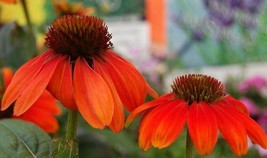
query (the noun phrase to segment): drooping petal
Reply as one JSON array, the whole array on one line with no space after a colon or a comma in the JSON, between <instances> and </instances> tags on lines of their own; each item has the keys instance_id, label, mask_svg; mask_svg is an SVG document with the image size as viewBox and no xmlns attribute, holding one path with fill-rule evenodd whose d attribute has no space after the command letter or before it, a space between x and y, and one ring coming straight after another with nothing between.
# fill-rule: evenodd
<instances>
[{"instance_id":1,"label":"drooping petal","mask_svg":"<svg viewBox=\"0 0 267 158\"><path fill-rule=\"evenodd\" d=\"M62 58L61 55L54 55L45 63L39 73L27 86L23 91L21 95L22 96L19 96L15 104L14 111L14 115L18 116L25 112L26 110L30 108L35 101L39 98L44 91L47 86L49 81L53 74L58 63Z\"/></svg>"},{"instance_id":2,"label":"drooping petal","mask_svg":"<svg viewBox=\"0 0 267 158\"><path fill-rule=\"evenodd\" d=\"M113 132L117 133L123 129L124 127L124 122L125 120L124 115L124 111L123 106L116 89L114 84L110 76L109 72L106 68L101 66L102 62L101 59L97 58L94 58L93 61L94 65L94 69L97 73L101 75L101 77L105 80L108 85L110 90L113 97L114 105L114 113L113 118L110 125L109 126Z\"/></svg>"},{"instance_id":3,"label":"drooping petal","mask_svg":"<svg viewBox=\"0 0 267 158\"><path fill-rule=\"evenodd\" d=\"M266 133L264 133L264 130L251 118L245 115L241 114L240 115L239 117L243 119L240 120L242 120L244 125L245 125L249 138L251 139L253 143L255 143L259 144L262 148L267 149L267 140Z\"/></svg>"},{"instance_id":4,"label":"drooping petal","mask_svg":"<svg viewBox=\"0 0 267 158\"><path fill-rule=\"evenodd\" d=\"M161 121L162 117L167 113L164 113L169 111L169 110L166 105L170 103L172 101L169 101L154 108L146 111L143 115L140 121L139 134L138 142L140 147L146 151L151 147L152 143L152 137L156 130L159 122Z\"/></svg>"},{"instance_id":5,"label":"drooping petal","mask_svg":"<svg viewBox=\"0 0 267 158\"><path fill-rule=\"evenodd\" d=\"M59 100L62 104L68 108L73 110L77 110L76 102L75 102L73 89L72 78L71 66L70 62L70 58L69 56L65 56L64 59L59 62L51 79L50 80L50 81L47 88L53 96Z\"/></svg>"},{"instance_id":6,"label":"drooping petal","mask_svg":"<svg viewBox=\"0 0 267 158\"><path fill-rule=\"evenodd\" d=\"M115 56L113 52L109 50L104 53L103 52L103 57L105 61L106 62L103 62L102 66L106 67L109 71L112 79L119 95L121 100L127 109L127 110L131 111L138 106L144 103L147 92L146 82L142 76L133 66L126 62L121 58Z\"/></svg>"},{"instance_id":7,"label":"drooping petal","mask_svg":"<svg viewBox=\"0 0 267 158\"><path fill-rule=\"evenodd\" d=\"M125 126L128 127L131 122L143 112L146 110L149 110L147 109L152 108L161 104L165 104L163 103L168 102L173 99L174 99L174 97L172 93L169 93L160 97L156 100L151 101L139 106L131 112L126 121Z\"/></svg>"},{"instance_id":8,"label":"drooping petal","mask_svg":"<svg viewBox=\"0 0 267 158\"><path fill-rule=\"evenodd\" d=\"M34 58L29 61L23 65L18 69L14 75L12 80L5 92L4 97L3 95L2 101L1 110L5 110L6 109L20 96L22 92L33 80L40 71L44 64L48 56L52 54L52 52L50 51L48 51L46 52L40 56Z\"/></svg>"},{"instance_id":9,"label":"drooping petal","mask_svg":"<svg viewBox=\"0 0 267 158\"><path fill-rule=\"evenodd\" d=\"M157 126L153 134L152 141L152 145L160 149L168 146L175 141L182 131L187 120L188 106L186 102L185 101L175 100L177 101L172 101L169 103L165 105L164 109L166 109L159 122L157 122Z\"/></svg>"},{"instance_id":10,"label":"drooping petal","mask_svg":"<svg viewBox=\"0 0 267 158\"><path fill-rule=\"evenodd\" d=\"M62 110L61 109L57 104L57 102L55 98L46 90L45 90L41 96L39 98L33 105L34 106L38 105L38 107L44 109L50 113L54 115L58 115L61 114Z\"/></svg>"},{"instance_id":11,"label":"drooping petal","mask_svg":"<svg viewBox=\"0 0 267 158\"><path fill-rule=\"evenodd\" d=\"M146 83L147 91L148 94L155 99L157 99L159 97L155 90L150 87L148 83Z\"/></svg>"},{"instance_id":12,"label":"drooping petal","mask_svg":"<svg viewBox=\"0 0 267 158\"><path fill-rule=\"evenodd\" d=\"M263 129L251 118L247 115L239 111L238 111L231 106L232 105L225 104L225 109L226 107L228 112L229 111L238 119L243 123L246 129L248 135L250 139L251 139L253 143L256 143L260 145L261 147L266 149L267 147L267 137Z\"/></svg>"},{"instance_id":13,"label":"drooping petal","mask_svg":"<svg viewBox=\"0 0 267 158\"><path fill-rule=\"evenodd\" d=\"M5 90L10 83L13 77L14 72L13 71L11 68L4 67L2 70L3 80L3 87Z\"/></svg>"},{"instance_id":14,"label":"drooping petal","mask_svg":"<svg viewBox=\"0 0 267 158\"><path fill-rule=\"evenodd\" d=\"M203 155L211 153L216 143L218 135L218 127L217 123L216 118L213 112L210 108L209 105L203 102L197 103L198 102L193 102L192 106L191 104L190 106L188 118L188 128L190 135L191 138L197 150L200 155Z\"/></svg>"},{"instance_id":15,"label":"drooping petal","mask_svg":"<svg viewBox=\"0 0 267 158\"><path fill-rule=\"evenodd\" d=\"M74 87L74 96L79 110L81 114L88 123L95 128L99 128L101 129L110 124L112 120L114 112L114 103L112 95L109 88L107 84L102 77L98 74L87 64L86 60L81 57L79 57L76 61L74 69L73 83Z\"/></svg>"},{"instance_id":16,"label":"drooping petal","mask_svg":"<svg viewBox=\"0 0 267 158\"><path fill-rule=\"evenodd\" d=\"M53 114L52 114L46 109L41 108L35 105L31 106L26 112L19 116L15 116L14 118L16 118L27 121L31 122L35 124L41 128L48 133L53 133L57 131L59 127L58 121L57 120Z\"/></svg>"},{"instance_id":17,"label":"drooping petal","mask_svg":"<svg viewBox=\"0 0 267 158\"><path fill-rule=\"evenodd\" d=\"M222 101L226 103L225 104L231 105L237 109L238 110L246 114L249 114L249 112L247 108L241 101L237 100L231 96L229 95L222 100Z\"/></svg>"},{"instance_id":18,"label":"drooping petal","mask_svg":"<svg viewBox=\"0 0 267 158\"><path fill-rule=\"evenodd\" d=\"M211 104L212 109L216 117L219 129L221 133L224 138L228 143L235 154L239 156L246 154L248 149L247 134L247 133L243 124L241 121L242 120L237 119L234 117L234 113L231 113L224 105L219 102L215 102Z\"/></svg>"},{"instance_id":19,"label":"drooping petal","mask_svg":"<svg viewBox=\"0 0 267 158\"><path fill-rule=\"evenodd\" d=\"M111 57L116 59L122 62L130 67L133 67L135 69L133 65L129 62L123 58L109 50L110 54L109 54ZM156 91L153 91L155 90L151 88L147 82L146 81L146 86L147 92L149 95L155 99L158 98L158 95Z\"/></svg>"}]
</instances>

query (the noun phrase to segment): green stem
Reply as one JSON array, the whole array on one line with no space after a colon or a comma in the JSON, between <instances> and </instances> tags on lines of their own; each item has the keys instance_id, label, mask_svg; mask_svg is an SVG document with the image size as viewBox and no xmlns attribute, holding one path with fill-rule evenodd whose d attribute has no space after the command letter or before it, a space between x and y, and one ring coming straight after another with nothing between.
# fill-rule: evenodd
<instances>
[{"instance_id":1,"label":"green stem","mask_svg":"<svg viewBox=\"0 0 267 158\"><path fill-rule=\"evenodd\" d=\"M26 0L21 0L23 10L27 23L28 27L30 32L32 32L32 26L29 14L27 6Z\"/></svg>"},{"instance_id":2,"label":"green stem","mask_svg":"<svg viewBox=\"0 0 267 158\"><path fill-rule=\"evenodd\" d=\"M190 136L189 133L188 129L187 130L186 146L186 158L193 158L193 144Z\"/></svg>"},{"instance_id":3,"label":"green stem","mask_svg":"<svg viewBox=\"0 0 267 158\"><path fill-rule=\"evenodd\" d=\"M68 120L67 129L66 138L67 140L76 139L77 128L78 118L78 111L74 110L69 110L68 115Z\"/></svg>"},{"instance_id":4,"label":"green stem","mask_svg":"<svg viewBox=\"0 0 267 158\"><path fill-rule=\"evenodd\" d=\"M79 146L78 142L76 138L77 129L78 119L78 111L73 110L69 110L68 113L67 132L65 138L65 139L58 138L54 138L52 144L53 152L51 157L56 158L79 158Z\"/></svg>"}]
</instances>

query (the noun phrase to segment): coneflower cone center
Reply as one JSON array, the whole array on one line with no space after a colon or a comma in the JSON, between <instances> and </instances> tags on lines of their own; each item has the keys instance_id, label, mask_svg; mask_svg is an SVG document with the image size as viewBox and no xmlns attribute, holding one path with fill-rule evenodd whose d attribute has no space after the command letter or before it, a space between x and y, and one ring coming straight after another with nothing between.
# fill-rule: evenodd
<instances>
[{"instance_id":1,"label":"coneflower cone center","mask_svg":"<svg viewBox=\"0 0 267 158\"><path fill-rule=\"evenodd\" d=\"M188 74L190 75L186 75L176 78L173 83L172 88L172 92L178 100L179 99L183 99L189 102L189 105L196 101L198 102L203 101L207 103L208 103L220 100L225 96L224 86L221 82L214 78L209 76L198 74Z\"/></svg>"},{"instance_id":2,"label":"coneflower cone center","mask_svg":"<svg viewBox=\"0 0 267 158\"><path fill-rule=\"evenodd\" d=\"M67 54L71 55L71 57L76 58L80 56L87 58L102 52L112 47L112 43L109 40L113 37L109 33L106 24L100 19L96 17L91 16L77 15L67 15L58 18L54 20L47 33L46 32L45 45L50 48L54 50L56 53Z\"/></svg>"}]
</instances>

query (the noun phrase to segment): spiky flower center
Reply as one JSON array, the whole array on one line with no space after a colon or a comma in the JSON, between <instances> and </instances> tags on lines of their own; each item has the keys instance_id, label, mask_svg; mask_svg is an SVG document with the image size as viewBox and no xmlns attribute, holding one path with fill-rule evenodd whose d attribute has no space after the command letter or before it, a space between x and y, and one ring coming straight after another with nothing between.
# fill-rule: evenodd
<instances>
[{"instance_id":1,"label":"spiky flower center","mask_svg":"<svg viewBox=\"0 0 267 158\"><path fill-rule=\"evenodd\" d=\"M198 74L188 74L190 75L186 75L176 78L172 86L172 91L176 98L179 99L183 99L189 102L189 105L196 101L198 102L203 101L207 103L208 103L220 100L225 96L224 86L221 82L214 78L209 76Z\"/></svg>"},{"instance_id":2,"label":"spiky flower center","mask_svg":"<svg viewBox=\"0 0 267 158\"><path fill-rule=\"evenodd\" d=\"M90 57L106 50L112 47L112 43L109 40L113 37L108 33L108 29L105 23L100 19L96 17L91 16L77 15L68 15L55 19L46 34L45 45L51 49L58 53L71 55L71 57L75 58L79 56Z\"/></svg>"}]
</instances>

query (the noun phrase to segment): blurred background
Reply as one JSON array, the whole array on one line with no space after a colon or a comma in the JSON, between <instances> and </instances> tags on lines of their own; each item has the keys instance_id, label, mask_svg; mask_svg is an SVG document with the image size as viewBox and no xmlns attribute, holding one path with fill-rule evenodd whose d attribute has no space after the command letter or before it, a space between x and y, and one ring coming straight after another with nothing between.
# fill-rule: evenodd
<instances>
[{"instance_id":1,"label":"blurred background","mask_svg":"<svg viewBox=\"0 0 267 158\"><path fill-rule=\"evenodd\" d=\"M11 67L15 70L25 62L46 50L44 43L45 33L53 20L61 15L74 14L92 15L102 18L107 23L109 30L113 37L111 41L114 45L114 50L132 62L156 91L161 95L171 90L170 85L177 76L189 73L200 73L209 75L219 79L225 84L227 92L245 103L254 119L267 131L267 26L267 2L262 0L133 0L10 0L10 5L0 1L0 67ZM99 130L92 128L80 118L78 133L78 137L80 144L80 158L183 158L185 153L185 133L182 133L175 143L166 149L160 150L153 148L146 152L139 149L137 141L138 131L138 119L132 125L118 134L112 133L109 129ZM226 142L220 138L212 154L202 157L209 158L235 158ZM251 148L245 158L267 158L267 152L249 142ZM57 136L63 135L66 124L66 112L58 117L62 129L53 135Z\"/></svg>"}]
</instances>

